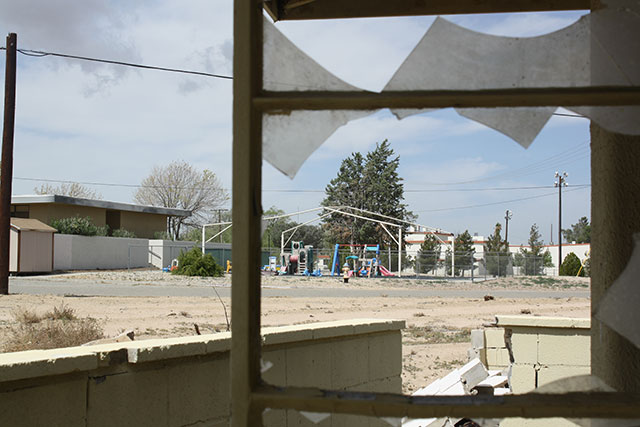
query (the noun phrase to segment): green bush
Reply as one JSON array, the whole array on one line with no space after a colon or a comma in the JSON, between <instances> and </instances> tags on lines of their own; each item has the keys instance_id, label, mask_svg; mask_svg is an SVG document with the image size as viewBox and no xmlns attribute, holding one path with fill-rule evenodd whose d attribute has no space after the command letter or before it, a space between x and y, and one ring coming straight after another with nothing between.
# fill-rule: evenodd
<instances>
[{"instance_id":1,"label":"green bush","mask_svg":"<svg viewBox=\"0 0 640 427\"><path fill-rule=\"evenodd\" d=\"M590 257L585 260L583 267L584 276L589 277L591 276L591 270L590 261Z\"/></svg>"},{"instance_id":2,"label":"green bush","mask_svg":"<svg viewBox=\"0 0 640 427\"><path fill-rule=\"evenodd\" d=\"M119 228L112 231L112 237L132 238L136 238L136 234L132 232L125 229Z\"/></svg>"},{"instance_id":3,"label":"green bush","mask_svg":"<svg viewBox=\"0 0 640 427\"><path fill-rule=\"evenodd\" d=\"M154 233L154 239L167 240L171 240L171 236L165 231L157 231L155 232Z\"/></svg>"},{"instance_id":4,"label":"green bush","mask_svg":"<svg viewBox=\"0 0 640 427\"><path fill-rule=\"evenodd\" d=\"M108 232L108 226L99 227L94 224L93 223L90 217L81 217L77 216L75 217L71 217L52 220L50 224L53 228L57 229L60 234L68 234L90 236L106 236Z\"/></svg>"},{"instance_id":5,"label":"green bush","mask_svg":"<svg viewBox=\"0 0 640 427\"><path fill-rule=\"evenodd\" d=\"M174 270L172 274L176 274L190 276L215 277L223 276L223 268L217 264L213 257L209 254L202 255L200 248L195 247L187 252L181 252L178 258L178 269Z\"/></svg>"},{"instance_id":6,"label":"green bush","mask_svg":"<svg viewBox=\"0 0 640 427\"><path fill-rule=\"evenodd\" d=\"M582 265L579 259L575 254L576 253L570 252L565 258L560 267L559 274L563 276L577 276L580 271L580 276L584 276L584 269L581 269Z\"/></svg>"}]
</instances>

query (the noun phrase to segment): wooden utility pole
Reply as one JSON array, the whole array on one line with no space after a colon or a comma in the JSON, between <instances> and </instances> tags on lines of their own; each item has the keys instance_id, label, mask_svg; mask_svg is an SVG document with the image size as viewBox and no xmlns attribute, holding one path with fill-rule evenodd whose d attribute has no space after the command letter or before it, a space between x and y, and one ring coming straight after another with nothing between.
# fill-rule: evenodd
<instances>
[{"instance_id":1,"label":"wooden utility pole","mask_svg":"<svg viewBox=\"0 0 640 427\"><path fill-rule=\"evenodd\" d=\"M558 218L559 222L558 229L558 273L562 262L562 223L561 225L562 217L562 187L567 186L566 179L569 175L565 172L561 172L563 173L556 172L555 175L556 180L554 184L559 190L559 214Z\"/></svg>"},{"instance_id":2,"label":"wooden utility pole","mask_svg":"<svg viewBox=\"0 0 640 427\"><path fill-rule=\"evenodd\" d=\"M5 84L4 115L4 123L0 172L0 294L8 295L9 289L8 284L9 274L10 236L10 217L13 153L13 149L15 114L16 72L17 38L16 33L10 33L6 40L6 61Z\"/></svg>"}]
</instances>

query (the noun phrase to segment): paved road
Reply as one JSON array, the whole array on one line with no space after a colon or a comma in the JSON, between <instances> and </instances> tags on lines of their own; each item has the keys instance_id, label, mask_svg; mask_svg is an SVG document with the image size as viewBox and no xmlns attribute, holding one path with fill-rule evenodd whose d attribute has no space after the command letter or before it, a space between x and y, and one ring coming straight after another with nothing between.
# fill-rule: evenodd
<instances>
[{"instance_id":1,"label":"paved road","mask_svg":"<svg viewBox=\"0 0 640 427\"><path fill-rule=\"evenodd\" d=\"M372 289L263 287L262 292L263 297L303 297L307 298L366 297L377 297L385 295L389 297L421 298L428 297L453 297L480 298L488 294L495 297L508 298L589 298L589 290L550 290L544 289L534 290L440 289L427 288L423 289L408 289L402 288ZM114 283L97 283L83 280L57 281L45 280L34 277L11 277L10 282L10 293L67 295L82 296L167 296L206 297L215 295L211 287L203 286ZM230 286L215 287L221 297L230 297ZM480 285L469 284L470 288Z\"/></svg>"}]
</instances>

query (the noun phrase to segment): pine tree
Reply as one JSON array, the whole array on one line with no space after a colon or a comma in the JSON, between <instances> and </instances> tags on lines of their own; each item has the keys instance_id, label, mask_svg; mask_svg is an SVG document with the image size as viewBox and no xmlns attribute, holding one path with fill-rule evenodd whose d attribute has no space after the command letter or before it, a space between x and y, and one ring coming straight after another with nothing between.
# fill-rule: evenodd
<instances>
[{"instance_id":1,"label":"pine tree","mask_svg":"<svg viewBox=\"0 0 640 427\"><path fill-rule=\"evenodd\" d=\"M496 222L494 233L487 238L487 242L484 246L484 250L485 266L488 273L494 276L505 276L511 260L511 257L509 251L509 245L507 241L502 240L501 235L501 224Z\"/></svg>"},{"instance_id":2,"label":"pine tree","mask_svg":"<svg viewBox=\"0 0 640 427\"><path fill-rule=\"evenodd\" d=\"M399 157L395 155L386 139L381 143L377 143L375 149L364 156L359 153L354 153L342 162L338 174L327 186L325 190L326 196L322 203L323 206L349 206L405 220L413 219L413 215L407 211L403 195L403 179L398 175ZM328 243L373 244L379 244L383 247L394 244L383 227L375 223L361 219L334 213L325 220L323 226L326 232Z\"/></svg>"},{"instance_id":3,"label":"pine tree","mask_svg":"<svg viewBox=\"0 0 640 427\"><path fill-rule=\"evenodd\" d=\"M323 206L351 206L359 208L364 208L364 202L362 180L364 169L364 157L359 153L352 153L351 156L343 160L336 178L332 179L325 189L326 196L322 203ZM364 221L354 217L333 213L324 222L324 227L330 243L345 243L356 244L357 236L356 230L360 229Z\"/></svg>"},{"instance_id":4,"label":"pine tree","mask_svg":"<svg viewBox=\"0 0 640 427\"><path fill-rule=\"evenodd\" d=\"M538 230L538 226L534 223L531 227L530 232L530 236L528 242L530 249L521 248L520 251L523 258L522 262L526 275L537 275L541 274L544 266L544 258L543 247L544 243Z\"/></svg>"},{"instance_id":5,"label":"pine tree","mask_svg":"<svg viewBox=\"0 0 640 427\"><path fill-rule=\"evenodd\" d=\"M455 258L453 261L454 265L455 276L464 275L464 271L473 268L473 263L474 259L473 255L475 251L473 247L473 240L467 229L466 231L456 236L454 244ZM451 266L452 262L450 249L448 249L445 258L445 262L447 270L447 274L451 275Z\"/></svg>"},{"instance_id":6,"label":"pine tree","mask_svg":"<svg viewBox=\"0 0 640 427\"><path fill-rule=\"evenodd\" d=\"M563 229L562 233L567 242L586 243L590 243L590 235L591 227L589 221L587 217L581 217L576 224L572 224L570 229Z\"/></svg>"},{"instance_id":7,"label":"pine tree","mask_svg":"<svg viewBox=\"0 0 640 427\"><path fill-rule=\"evenodd\" d=\"M437 238L432 234L427 234L424 239L417 254L416 265L420 273L429 273L437 267L441 251L441 245Z\"/></svg>"}]
</instances>

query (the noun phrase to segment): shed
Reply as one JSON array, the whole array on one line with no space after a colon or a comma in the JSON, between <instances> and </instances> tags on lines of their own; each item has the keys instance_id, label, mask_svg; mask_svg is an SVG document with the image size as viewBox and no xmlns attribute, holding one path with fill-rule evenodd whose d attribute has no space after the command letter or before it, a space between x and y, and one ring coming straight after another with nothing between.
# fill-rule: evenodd
<instances>
[{"instance_id":1,"label":"shed","mask_svg":"<svg viewBox=\"0 0 640 427\"><path fill-rule=\"evenodd\" d=\"M15 218L11 218L10 231L10 272L14 273L33 272L49 272L53 271L53 261L54 241L53 234L58 230L47 225L36 219Z\"/></svg>"}]
</instances>

